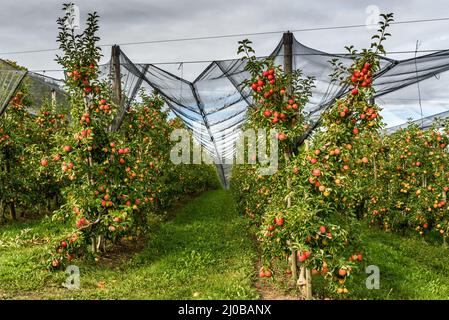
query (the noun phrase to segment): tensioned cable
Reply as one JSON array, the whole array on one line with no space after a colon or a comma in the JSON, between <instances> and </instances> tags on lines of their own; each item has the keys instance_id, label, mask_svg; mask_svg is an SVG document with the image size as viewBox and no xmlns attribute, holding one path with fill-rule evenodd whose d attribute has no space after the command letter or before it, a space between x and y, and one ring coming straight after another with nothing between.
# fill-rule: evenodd
<instances>
[{"instance_id":1,"label":"tensioned cable","mask_svg":"<svg viewBox=\"0 0 449 320\"><path fill-rule=\"evenodd\" d=\"M153 65L168 65L191 64L195 64L217 62L223 62L235 60L238 60L238 58L228 58L230 59L208 60L202 60L180 61L176 61L160 62L150 63ZM418 53L431 53L443 51L449 51L449 48L445 49L428 49L415 51L415 50L396 51L392 51L386 52L387 55L391 54L395 54ZM327 55L336 56L347 55L347 53L337 53L329 54L317 53L313 53L307 54L297 53L292 56L320 56ZM62 69L34 69L28 71L35 72L58 72L65 71ZM134 63L137 65L149 64L147 63ZM270 56L261 56L258 58L266 58ZM280 58L284 55L279 55Z\"/></svg>"},{"instance_id":2,"label":"tensioned cable","mask_svg":"<svg viewBox=\"0 0 449 320\"><path fill-rule=\"evenodd\" d=\"M122 46L146 44L165 43L187 41L205 40L249 36L253 36L275 34L284 33L286 30L278 31L255 32L251 33L230 34L210 36L191 37L181 38L167 39L143 41L116 43ZM379 24L356 24L352 25L348 25L324 27L320 27L306 28L290 30L290 32L306 32L315 31L332 30L356 28L371 26L375 26ZM391 22L390 25L394 25L418 23L444 21L448 21L449 17L443 17L445 18L422 19ZM21 54L45 52L58 51L58 48L51 48L49 49L27 50L23 51L1 52L0 55ZM108 47L114 44L100 44L99 47Z\"/></svg>"}]
</instances>

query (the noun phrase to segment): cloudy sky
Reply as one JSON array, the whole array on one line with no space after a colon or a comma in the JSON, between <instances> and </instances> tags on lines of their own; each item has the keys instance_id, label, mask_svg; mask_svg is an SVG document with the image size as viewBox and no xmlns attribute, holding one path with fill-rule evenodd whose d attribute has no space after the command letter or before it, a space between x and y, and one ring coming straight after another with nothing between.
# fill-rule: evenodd
<instances>
[{"instance_id":1,"label":"cloudy sky","mask_svg":"<svg viewBox=\"0 0 449 320\"><path fill-rule=\"evenodd\" d=\"M80 9L82 23L89 12L96 11L100 14L100 35L102 44L110 44L234 34L280 31L276 34L249 36L258 55L268 55L281 39L282 31L313 28L365 24L372 13L367 11L374 6L381 12L394 12L396 21L442 18L449 17L449 6L446 0L436 0L431 3L420 0L399 1L385 0L350 0L330 1L316 0L312 1L298 0L229 0L225 1L207 0L188 1L172 0L157 1L145 0L79 0L74 2ZM60 69L54 60L56 51L36 53L5 54L9 52L57 48L56 38L57 32L56 19L63 14L61 8L64 1L2 0L0 15L0 58L14 59L31 70ZM228 59L236 57L237 42L247 36L227 38L120 46L132 61L147 63ZM420 49L449 49L449 20L443 21L393 25L390 30L394 36L385 44L387 51L414 51L416 41L421 40ZM357 48L368 47L373 30L364 27L344 29L298 32L293 33L299 41L310 47L332 53L344 52L344 45L352 44ZM185 64L182 70L176 65L166 65L160 66L179 76L192 80L206 67L207 63ZM432 98L444 100L435 104L435 110L427 109L431 115L445 109L449 96ZM402 123L404 116L388 115L392 125ZM412 57L413 53L390 55L397 60ZM110 54L110 47L105 45L103 61L108 61ZM46 75L61 77L61 72L47 71ZM408 88L412 95L417 95L416 89ZM395 109L403 113L405 109L400 105ZM413 112L419 116L416 105Z\"/></svg>"},{"instance_id":2,"label":"cloudy sky","mask_svg":"<svg viewBox=\"0 0 449 320\"><path fill-rule=\"evenodd\" d=\"M369 15L366 11L369 6L377 6L381 12L394 12L396 21L449 17L448 2L443 0L433 1L431 6L428 2L417 0L406 1L376 0L337 1L271 0L229 0L225 1L207 0L188 1L172 0L157 1L151 0L111 0L107 1L89 0L79 0L74 3L79 6L81 13L81 21L85 19L88 12L96 11L101 15L100 26L101 43L106 44L194 37L302 29L307 28L362 24L366 22ZM56 40L57 31L56 18L62 14L61 7L64 1L2 0L0 15L0 53L53 48L57 47ZM219 39L122 46L122 50L135 62L153 62L208 60L235 58L237 42L241 37ZM448 33L449 21L442 21L400 25L393 26L391 30L393 37L386 45L387 50L393 51L404 50L413 50L418 39L422 42L421 49L438 49L449 48L449 40ZM373 31L366 28L351 29L296 32L295 37L301 42L310 47L330 52L343 52L344 45L353 44L357 47L368 46L370 36ZM44 52L12 55L1 54L2 58L14 59L31 70L50 69L59 69L54 60L55 52ZM269 54L280 39L281 34L250 36L259 55ZM204 68L205 64L191 64L184 67L184 76L192 79ZM104 47L105 60L109 58L110 48ZM167 66L171 71L180 73L177 67ZM400 54L393 58L407 58L408 54ZM47 72L48 75L58 76L61 74Z\"/></svg>"}]
</instances>

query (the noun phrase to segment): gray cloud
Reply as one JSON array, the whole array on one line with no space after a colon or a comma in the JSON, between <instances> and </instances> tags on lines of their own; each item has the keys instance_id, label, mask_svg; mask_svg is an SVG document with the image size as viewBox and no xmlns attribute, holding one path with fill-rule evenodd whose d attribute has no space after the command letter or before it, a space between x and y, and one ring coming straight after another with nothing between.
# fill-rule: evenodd
<instances>
[{"instance_id":1,"label":"gray cloud","mask_svg":"<svg viewBox=\"0 0 449 320\"><path fill-rule=\"evenodd\" d=\"M396 20L420 19L449 16L446 0L433 1L431 5L422 1L414 0L405 2L380 0L376 1L365 0L351 1L293 1L281 0L213 1L209 0L183 1L176 0L154 1L135 0L127 1L112 0L108 1L94 1L82 0L74 2L81 8L82 19L86 17L87 12L96 10L100 15L100 34L103 43L114 43L240 33L298 29L303 28L355 24L363 24L367 16L365 11L367 6L376 5L384 12L395 12ZM55 21L61 14L62 1L2 0L0 39L0 52L52 48L56 47L57 26ZM235 57L238 38L221 39L126 46L121 47L133 61L147 62L225 59ZM446 32L449 21L441 22L397 25L390 28L393 36L386 44L387 50L413 50L417 39L422 41L421 49L448 48L449 44ZM369 45L372 31L365 28L333 30L295 33L296 38L307 46L329 52L342 52L345 44L354 44L357 48ZM2 57L16 60L30 69L52 69L59 68L54 61L54 52L10 55ZM280 39L280 35L251 36L258 54L264 55L269 53ZM201 65L185 65L184 75L192 79L205 67ZM176 66L170 66L169 70L179 74ZM109 54L109 49L104 48L105 61ZM393 57L406 58L407 54Z\"/></svg>"}]
</instances>

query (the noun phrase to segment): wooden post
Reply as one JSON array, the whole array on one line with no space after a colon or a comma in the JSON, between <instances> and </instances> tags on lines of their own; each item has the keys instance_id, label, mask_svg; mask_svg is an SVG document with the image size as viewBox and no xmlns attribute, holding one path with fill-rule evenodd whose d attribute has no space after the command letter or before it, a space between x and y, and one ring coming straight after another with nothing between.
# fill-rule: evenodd
<instances>
[{"instance_id":1,"label":"wooden post","mask_svg":"<svg viewBox=\"0 0 449 320\"><path fill-rule=\"evenodd\" d=\"M283 34L284 55L284 71L287 75L292 73L293 58L293 52L292 48L293 44L293 35L291 32L287 32ZM290 85L287 89L287 91L291 93L292 89Z\"/></svg>"},{"instance_id":2,"label":"wooden post","mask_svg":"<svg viewBox=\"0 0 449 320\"><path fill-rule=\"evenodd\" d=\"M310 271L301 266L300 274L298 279L297 260L297 254L295 250L292 250L292 278L296 280L297 279L297 283L300 287L300 291L305 299L311 299L311 282ZM292 74L293 68L293 35L290 31L283 34L284 58L284 72L288 75ZM287 200L288 208L291 204L291 200L290 196L291 188L291 178L290 175L287 179L287 190L289 194ZM286 89L289 94L293 93L291 83ZM291 150L287 150L288 156L286 154L286 162L290 158Z\"/></svg>"},{"instance_id":3,"label":"wooden post","mask_svg":"<svg viewBox=\"0 0 449 320\"><path fill-rule=\"evenodd\" d=\"M292 73L292 52L293 34L289 32L283 33L284 58L284 73L288 75ZM297 255L296 250L292 250L290 259L291 263L292 279L293 283L296 283L298 277L297 262ZM287 208L291 208L291 194L290 196L291 188L291 178L289 174L287 177ZM284 154L285 160L288 163L290 159L290 150L285 150ZM290 84L286 89L289 94L292 92L292 88Z\"/></svg>"},{"instance_id":4,"label":"wooden post","mask_svg":"<svg viewBox=\"0 0 449 320\"><path fill-rule=\"evenodd\" d=\"M51 91L51 101L52 111L54 112L56 108L56 92L53 88Z\"/></svg>"},{"instance_id":5,"label":"wooden post","mask_svg":"<svg viewBox=\"0 0 449 320\"><path fill-rule=\"evenodd\" d=\"M114 98L114 102L115 102L117 106L121 106L122 102L122 93L121 82L120 59L120 47L116 45L114 45L113 47L112 45L111 58L113 75L112 82L112 86Z\"/></svg>"}]
</instances>

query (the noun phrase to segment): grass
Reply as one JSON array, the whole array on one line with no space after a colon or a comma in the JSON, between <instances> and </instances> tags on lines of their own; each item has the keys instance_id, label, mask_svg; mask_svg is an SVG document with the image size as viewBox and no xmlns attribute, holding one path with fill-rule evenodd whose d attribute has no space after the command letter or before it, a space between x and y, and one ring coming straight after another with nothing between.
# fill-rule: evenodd
<instances>
[{"instance_id":1,"label":"grass","mask_svg":"<svg viewBox=\"0 0 449 320\"><path fill-rule=\"evenodd\" d=\"M81 290L69 290L61 286L67 277L63 271L49 272L45 270L44 262L52 245L66 231L64 227L48 218L10 223L0 229L0 298L9 299L257 299L260 295L265 296L268 290L271 298L290 298L283 287L270 285L270 280L257 281L259 293L255 284L257 253L244 221L236 211L229 193L223 190L206 192L175 211L171 220L155 227L146 240L140 243L130 242L112 255L103 258L98 262L91 260L75 262L81 273ZM428 243L416 236L404 236L366 227L359 230L365 242L367 260L363 262L362 270L353 279L351 292L343 298L353 299L449 299L449 250L433 242ZM365 285L366 276L364 267L375 264L380 269L380 289L367 289ZM315 288L317 297L324 295L318 284Z\"/></svg>"},{"instance_id":2,"label":"grass","mask_svg":"<svg viewBox=\"0 0 449 320\"><path fill-rule=\"evenodd\" d=\"M415 299L435 300L440 299L449 299L449 249L434 243L428 243L417 236L403 236L371 228L363 228L363 239L366 245L368 260L364 266L375 265L379 267L380 275L380 289L367 289L365 284L367 275L363 271L355 277L354 290L349 297L355 299L392 299L396 300Z\"/></svg>"},{"instance_id":3,"label":"grass","mask_svg":"<svg viewBox=\"0 0 449 320\"><path fill-rule=\"evenodd\" d=\"M76 261L81 273L81 290L69 290L62 287L66 275L62 272L46 272L40 262L50 247L42 239L58 233L57 227L49 221L34 221L11 224L1 231L0 238L12 240L24 228L32 229L28 233L41 240L0 249L0 297L7 298L58 299L253 299L258 297L256 291L253 287L255 249L249 235L245 231L245 222L237 213L227 192L222 190L205 193L177 211L174 219L159 226L153 231L143 249L130 257L112 265L106 263L90 261Z\"/></svg>"},{"instance_id":4,"label":"grass","mask_svg":"<svg viewBox=\"0 0 449 320\"><path fill-rule=\"evenodd\" d=\"M329 298L334 299L375 300L434 300L449 299L449 248L443 247L440 242L430 238L427 242L415 234L405 236L373 228L362 226L360 232L366 250L364 261L359 264L359 269L354 275L348 286L350 293L345 295L339 295L335 292L331 292L325 287L321 277L313 277L313 290L315 299ZM277 261L275 268L279 282L268 280L258 280L259 286L266 289L261 292L270 299L274 292L278 292L277 296L284 298L295 298L298 294L286 285L289 278L282 273L289 267L286 261ZM379 289L368 289L366 285L367 277L373 273L366 274L366 268L371 265L378 266L380 275L379 280L380 285Z\"/></svg>"}]
</instances>

